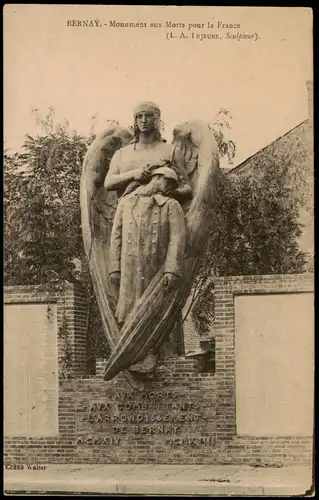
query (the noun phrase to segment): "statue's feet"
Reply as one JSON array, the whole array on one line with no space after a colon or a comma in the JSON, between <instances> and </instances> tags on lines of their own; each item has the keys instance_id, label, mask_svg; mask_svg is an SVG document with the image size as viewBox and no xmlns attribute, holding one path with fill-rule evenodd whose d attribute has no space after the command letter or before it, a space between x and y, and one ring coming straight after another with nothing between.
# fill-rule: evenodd
<instances>
[{"instance_id":1,"label":"statue's feet","mask_svg":"<svg viewBox=\"0 0 319 500\"><path fill-rule=\"evenodd\" d=\"M129 367L129 371L138 379L143 380L152 380L155 376L155 371L158 359L158 355L153 353L148 353L144 359L134 364Z\"/></svg>"},{"instance_id":2,"label":"statue's feet","mask_svg":"<svg viewBox=\"0 0 319 500\"><path fill-rule=\"evenodd\" d=\"M132 374L139 385L139 390L144 390L145 388L145 383L154 381L155 375L155 371L151 372L146 372L132 371L131 374Z\"/></svg>"}]
</instances>

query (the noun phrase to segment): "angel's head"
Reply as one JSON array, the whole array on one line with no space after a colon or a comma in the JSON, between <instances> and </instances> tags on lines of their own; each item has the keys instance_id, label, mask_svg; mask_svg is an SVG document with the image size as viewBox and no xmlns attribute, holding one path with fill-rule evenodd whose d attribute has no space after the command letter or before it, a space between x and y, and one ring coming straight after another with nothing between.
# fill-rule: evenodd
<instances>
[{"instance_id":1,"label":"angel's head","mask_svg":"<svg viewBox=\"0 0 319 500\"><path fill-rule=\"evenodd\" d=\"M134 111L134 136L137 141L141 132L142 133L147 135L155 132L155 136L157 140L162 141L161 132L160 134L161 122L160 117L161 115L159 107L155 103L151 102L143 102L136 107Z\"/></svg>"}]
</instances>

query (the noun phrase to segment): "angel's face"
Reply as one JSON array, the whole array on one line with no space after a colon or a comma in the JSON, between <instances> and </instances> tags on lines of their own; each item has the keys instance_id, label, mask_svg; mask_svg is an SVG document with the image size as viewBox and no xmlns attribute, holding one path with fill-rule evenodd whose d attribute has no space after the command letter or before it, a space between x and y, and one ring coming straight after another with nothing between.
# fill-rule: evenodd
<instances>
[{"instance_id":1,"label":"angel's face","mask_svg":"<svg viewBox=\"0 0 319 500\"><path fill-rule=\"evenodd\" d=\"M144 133L150 133L154 131L156 127L156 118L153 112L141 112L136 115L136 122L139 132Z\"/></svg>"}]
</instances>

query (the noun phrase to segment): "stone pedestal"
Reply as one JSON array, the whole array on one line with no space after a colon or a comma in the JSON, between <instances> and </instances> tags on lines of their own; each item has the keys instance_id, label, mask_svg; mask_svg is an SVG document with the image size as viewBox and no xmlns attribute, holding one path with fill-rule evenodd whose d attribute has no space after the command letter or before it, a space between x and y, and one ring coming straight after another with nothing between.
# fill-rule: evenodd
<instances>
[{"instance_id":1,"label":"stone pedestal","mask_svg":"<svg viewBox=\"0 0 319 500\"><path fill-rule=\"evenodd\" d=\"M143 391L133 391L121 374L111 381L105 382L101 379L83 380L76 380L76 389L77 457L83 461L92 461L110 463L199 463L209 460L215 445L215 387L213 375L195 373L192 360L180 358L170 358L160 362L156 371L156 377L153 381L145 382Z\"/></svg>"}]
</instances>

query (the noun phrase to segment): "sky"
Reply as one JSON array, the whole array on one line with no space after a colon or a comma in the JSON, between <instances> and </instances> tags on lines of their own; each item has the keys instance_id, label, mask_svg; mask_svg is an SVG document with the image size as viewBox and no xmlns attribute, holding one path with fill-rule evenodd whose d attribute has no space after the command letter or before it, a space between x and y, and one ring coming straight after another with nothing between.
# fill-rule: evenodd
<instances>
[{"instance_id":1,"label":"sky","mask_svg":"<svg viewBox=\"0 0 319 500\"><path fill-rule=\"evenodd\" d=\"M165 137L170 140L173 127L185 120L198 119L213 122L219 109L229 109L232 116L232 127L227 136L236 142L237 151L234 163L236 165L307 118L308 112L306 81L312 79L312 12L310 8L294 7L201 7L30 5L6 4L4 11L4 109L5 147L17 150L22 144L25 135L39 132L31 109L38 108L44 115L50 106L54 108L57 120L68 119L72 128L85 135L89 129L90 117L97 113L97 131L102 130L107 119L116 119L125 126L132 123L132 110L139 101L152 100L159 104L165 124ZM131 28L109 27L111 22L145 22L149 26ZM255 39L228 39L226 33L254 35ZM68 21L93 21L97 26L68 26ZM185 23L185 28L165 28L166 22ZM222 38L191 38L196 35L217 34ZM149 27L150 22L162 23L162 27ZM189 24L204 24L204 28L188 27ZM234 28L221 27L222 24L241 25ZM172 32L176 38L168 38ZM209 21L214 28L207 27Z\"/></svg>"}]
</instances>

